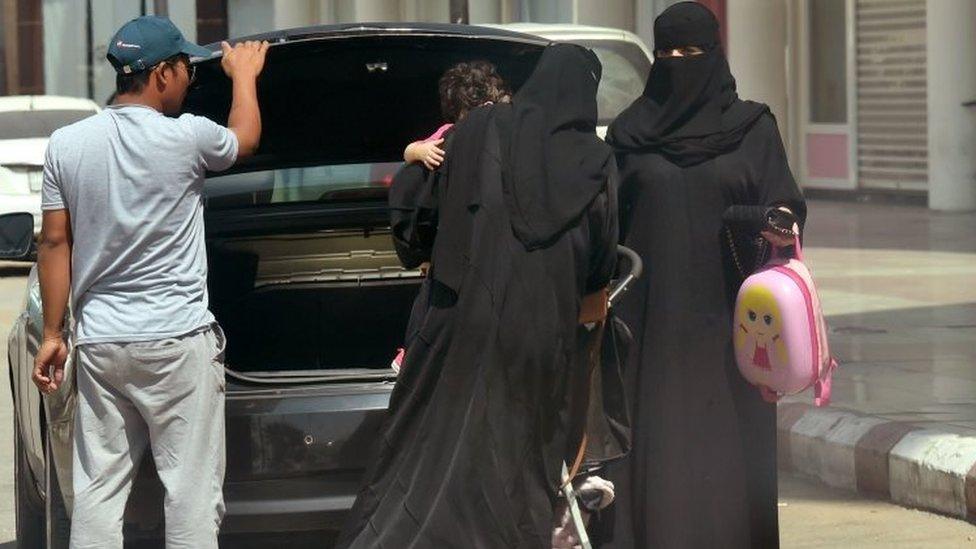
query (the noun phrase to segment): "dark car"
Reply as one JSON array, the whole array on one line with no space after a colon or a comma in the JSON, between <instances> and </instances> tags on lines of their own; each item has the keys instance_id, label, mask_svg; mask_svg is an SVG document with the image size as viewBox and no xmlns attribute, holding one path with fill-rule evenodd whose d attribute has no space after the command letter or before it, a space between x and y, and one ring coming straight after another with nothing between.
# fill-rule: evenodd
<instances>
[{"instance_id":1,"label":"dark car","mask_svg":"<svg viewBox=\"0 0 976 549\"><path fill-rule=\"evenodd\" d=\"M372 24L303 28L256 36L272 43L259 91L264 128L259 152L227 172L208 177L205 198L211 308L227 334L226 372L227 470L224 490L227 510L221 535L253 538L254 533L338 530L353 501L396 376L390 364L402 340L410 308L422 273L402 269L391 243L386 202L388 187L407 143L430 134L440 123L437 81L445 69L462 60L485 59L493 62L514 90L527 79L547 41L538 37L483 27L427 24ZM70 505L70 441L74 392L69 381L59 394L42 399L29 378L41 331L40 301L35 269L30 275L25 306L9 337L9 361L15 405L17 535L21 547L65 547ZM163 527L162 488L147 457L137 478L125 515L126 539L158 537ZM230 84L215 58L201 62L185 109L225 124L230 106Z\"/></svg>"}]
</instances>

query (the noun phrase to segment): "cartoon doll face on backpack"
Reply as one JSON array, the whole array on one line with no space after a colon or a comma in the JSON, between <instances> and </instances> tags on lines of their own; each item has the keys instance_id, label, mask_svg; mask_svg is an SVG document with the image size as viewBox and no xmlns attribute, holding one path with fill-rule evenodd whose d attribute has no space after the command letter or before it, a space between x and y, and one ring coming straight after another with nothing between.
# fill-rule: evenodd
<instances>
[{"instance_id":1,"label":"cartoon doll face on backpack","mask_svg":"<svg viewBox=\"0 0 976 549\"><path fill-rule=\"evenodd\" d=\"M751 364L759 377L768 379L775 371L785 367L789 357L785 347L782 335L783 320L779 306L770 290L762 286L752 286L741 295L739 305L736 310L735 326L736 350L747 355L742 357L747 364Z\"/></svg>"}]
</instances>

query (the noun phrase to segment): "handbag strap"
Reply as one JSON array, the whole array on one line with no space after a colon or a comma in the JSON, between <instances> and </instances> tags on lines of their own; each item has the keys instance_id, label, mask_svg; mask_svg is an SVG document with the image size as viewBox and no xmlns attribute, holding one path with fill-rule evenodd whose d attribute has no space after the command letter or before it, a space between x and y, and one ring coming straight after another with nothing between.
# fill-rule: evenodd
<instances>
[{"instance_id":1,"label":"handbag strap","mask_svg":"<svg viewBox=\"0 0 976 549\"><path fill-rule=\"evenodd\" d=\"M725 229L726 236L731 253L733 261L742 280L745 280L758 266L766 263L768 259L773 256L774 252L769 251L772 246L761 236L757 238L756 249L756 265L747 273L741 260L732 230L726 224ZM769 252L770 257L766 257Z\"/></svg>"},{"instance_id":2,"label":"handbag strap","mask_svg":"<svg viewBox=\"0 0 976 549\"><path fill-rule=\"evenodd\" d=\"M802 248L800 229L798 224L794 224L793 228L794 236L794 241L793 246L794 250L793 257L800 261L804 261L804 256ZM772 258L787 258L782 252L783 248L775 246L771 246L773 250L772 253Z\"/></svg>"}]
</instances>

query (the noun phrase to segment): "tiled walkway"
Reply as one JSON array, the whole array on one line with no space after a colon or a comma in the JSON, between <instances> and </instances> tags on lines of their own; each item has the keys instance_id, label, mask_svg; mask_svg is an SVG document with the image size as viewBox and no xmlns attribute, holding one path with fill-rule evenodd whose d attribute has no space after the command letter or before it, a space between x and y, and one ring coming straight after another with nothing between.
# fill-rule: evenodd
<instances>
[{"instance_id":1,"label":"tiled walkway","mask_svg":"<svg viewBox=\"0 0 976 549\"><path fill-rule=\"evenodd\" d=\"M816 279L830 324L832 350L842 364L834 381L833 406L970 435L976 435L976 214L948 214L931 212L923 208L819 201L810 203L806 257ZM806 393L788 400L810 402L812 397Z\"/></svg>"}]
</instances>

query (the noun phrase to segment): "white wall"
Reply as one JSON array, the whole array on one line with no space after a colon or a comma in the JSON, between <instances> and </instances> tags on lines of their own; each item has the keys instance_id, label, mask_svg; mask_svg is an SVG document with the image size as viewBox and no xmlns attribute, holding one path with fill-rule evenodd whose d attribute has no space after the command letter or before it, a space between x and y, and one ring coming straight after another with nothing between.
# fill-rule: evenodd
<instances>
[{"instance_id":1,"label":"white wall","mask_svg":"<svg viewBox=\"0 0 976 549\"><path fill-rule=\"evenodd\" d=\"M62 95L80 97L87 97L87 62L86 58L87 50L85 26L86 14L85 3L74 0L44 0L43 9L44 68L45 92L51 95Z\"/></svg>"},{"instance_id":2,"label":"white wall","mask_svg":"<svg viewBox=\"0 0 976 549\"><path fill-rule=\"evenodd\" d=\"M168 16L182 32L187 40L196 43L197 37L196 6L195 0L168 0ZM149 10L146 11L151 12L152 2L147 2Z\"/></svg>"},{"instance_id":3,"label":"white wall","mask_svg":"<svg viewBox=\"0 0 976 549\"><path fill-rule=\"evenodd\" d=\"M788 150L789 146L789 119L787 91L787 28L788 20L786 0L728 0L727 8L728 44L728 53L731 70L736 79L738 92L741 98L767 103L775 115Z\"/></svg>"},{"instance_id":4,"label":"white wall","mask_svg":"<svg viewBox=\"0 0 976 549\"><path fill-rule=\"evenodd\" d=\"M336 0L337 16L337 22L363 22L396 21L401 18L401 2L397 0Z\"/></svg>"},{"instance_id":5,"label":"white wall","mask_svg":"<svg viewBox=\"0 0 976 549\"><path fill-rule=\"evenodd\" d=\"M636 8L634 0L607 0L603 1L583 0L577 0L577 22L581 24L619 28L634 31L636 27Z\"/></svg>"},{"instance_id":6,"label":"white wall","mask_svg":"<svg viewBox=\"0 0 976 549\"><path fill-rule=\"evenodd\" d=\"M422 22L430 22L445 23L450 21L450 4L449 0L402 0L400 8L399 20L403 21ZM474 10L475 12L475 6L469 7L469 17ZM490 9L492 2L486 2ZM472 2L472 4L477 4L481 2Z\"/></svg>"},{"instance_id":7,"label":"white wall","mask_svg":"<svg viewBox=\"0 0 976 549\"><path fill-rule=\"evenodd\" d=\"M469 19L472 24L491 23L495 23L503 21L503 9L501 0L477 0L469 3Z\"/></svg>"},{"instance_id":8,"label":"white wall","mask_svg":"<svg viewBox=\"0 0 976 549\"><path fill-rule=\"evenodd\" d=\"M669 6L682 0L635 0L633 31L645 42L649 49L653 49L653 25L655 18Z\"/></svg>"},{"instance_id":9,"label":"white wall","mask_svg":"<svg viewBox=\"0 0 976 549\"><path fill-rule=\"evenodd\" d=\"M929 204L933 209L963 211L976 210L976 113L973 108L962 107L962 103L976 98L976 66L972 58L976 45L976 3L972 0L927 0L927 72L929 195Z\"/></svg>"},{"instance_id":10,"label":"white wall","mask_svg":"<svg viewBox=\"0 0 976 549\"><path fill-rule=\"evenodd\" d=\"M228 34L232 39L271 31L319 24L323 11L330 12L332 2L309 0L229 0L227 9L228 17ZM331 22L331 13L326 13L326 22Z\"/></svg>"},{"instance_id":11,"label":"white wall","mask_svg":"<svg viewBox=\"0 0 976 549\"><path fill-rule=\"evenodd\" d=\"M394 21L443 22L449 21L449 0L228 0L228 29L230 37L238 37L268 31L322 24ZM478 4L471 8L472 20L486 20L500 10L500 0L488 0L484 2L472 2Z\"/></svg>"}]
</instances>

